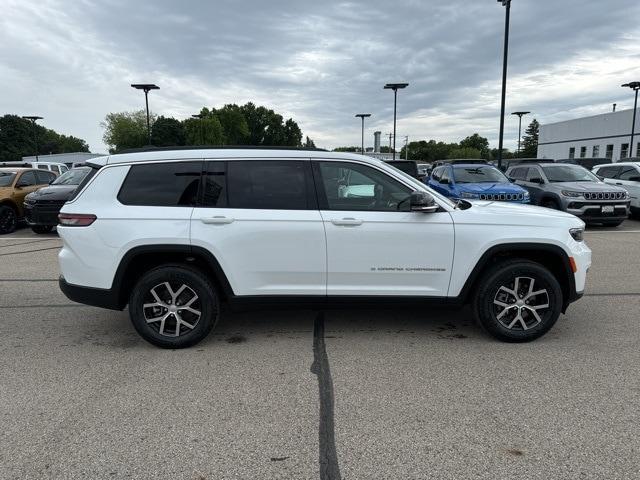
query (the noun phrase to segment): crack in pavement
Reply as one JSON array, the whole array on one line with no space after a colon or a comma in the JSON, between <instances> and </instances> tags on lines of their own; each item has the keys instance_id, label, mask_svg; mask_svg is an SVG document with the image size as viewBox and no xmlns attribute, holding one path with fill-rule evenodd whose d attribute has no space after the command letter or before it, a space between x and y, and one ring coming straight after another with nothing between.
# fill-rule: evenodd
<instances>
[{"instance_id":1,"label":"crack in pavement","mask_svg":"<svg viewBox=\"0 0 640 480\"><path fill-rule=\"evenodd\" d=\"M319 456L320 480L340 480L341 478L335 442L334 415L334 395L333 386L328 357L326 350L324 331L324 312L318 312L314 324L314 331L313 346L314 360L310 370L318 377L319 397Z\"/></svg>"},{"instance_id":2,"label":"crack in pavement","mask_svg":"<svg viewBox=\"0 0 640 480\"><path fill-rule=\"evenodd\" d=\"M60 249L63 247L59 246L55 246L57 247L52 247L39 249L24 251L16 252L4 253L0 253L0 256L16 255L21 254L36 252L44 251L47 250Z\"/></svg>"}]
</instances>

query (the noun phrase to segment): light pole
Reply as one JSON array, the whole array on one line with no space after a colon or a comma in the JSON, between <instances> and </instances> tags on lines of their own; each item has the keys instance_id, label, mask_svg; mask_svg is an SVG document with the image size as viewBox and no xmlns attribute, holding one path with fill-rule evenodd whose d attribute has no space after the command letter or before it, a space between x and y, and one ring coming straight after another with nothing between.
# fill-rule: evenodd
<instances>
[{"instance_id":1,"label":"light pole","mask_svg":"<svg viewBox=\"0 0 640 480\"><path fill-rule=\"evenodd\" d=\"M395 162L395 157L396 123L396 117L397 95L397 90L406 88L410 84L406 83L387 83L384 87L384 89L389 89L393 90L394 94L394 119L393 126L394 124L393 135L393 159Z\"/></svg>"},{"instance_id":2,"label":"light pole","mask_svg":"<svg viewBox=\"0 0 640 480\"><path fill-rule=\"evenodd\" d=\"M204 143L204 135L203 124L203 120L205 116L202 114L192 114L191 117L200 119L199 126L200 124L200 136L201 142L200 142L203 147Z\"/></svg>"},{"instance_id":3,"label":"light pole","mask_svg":"<svg viewBox=\"0 0 640 480\"><path fill-rule=\"evenodd\" d=\"M362 124L361 133L361 152L364 156L364 119L371 116L371 114L367 114L361 113L360 114L356 114L355 117L357 117L361 118L361 126Z\"/></svg>"},{"instance_id":4,"label":"light pole","mask_svg":"<svg viewBox=\"0 0 640 480\"><path fill-rule=\"evenodd\" d=\"M511 0L496 0L506 7L505 24L504 49L503 64L502 89L501 98L501 109L500 124L499 137L498 160L498 168L500 169L502 165L503 145L504 126L505 108L506 90L507 70L508 48L509 30L510 10Z\"/></svg>"},{"instance_id":5,"label":"light pole","mask_svg":"<svg viewBox=\"0 0 640 480\"><path fill-rule=\"evenodd\" d=\"M35 121L39 120L44 118L40 116L22 116L23 119L29 120L32 122L33 128L34 138L35 150L35 154L36 162L38 162L38 142L37 127Z\"/></svg>"},{"instance_id":6,"label":"light pole","mask_svg":"<svg viewBox=\"0 0 640 480\"><path fill-rule=\"evenodd\" d=\"M516 112L512 112L512 115L517 115L519 118L519 123L518 144L518 149L517 151L519 155L521 148L521 130L522 116L532 113L528 111L518 111Z\"/></svg>"},{"instance_id":7,"label":"light pole","mask_svg":"<svg viewBox=\"0 0 640 480\"><path fill-rule=\"evenodd\" d=\"M632 124L630 144L629 157L632 157L633 149L633 145L635 129L636 112L637 106L638 96L638 92L640 89L640 81L635 81L622 85L622 87L628 87L635 91L635 97L633 113L632 120ZM638 153L636 151L636 156Z\"/></svg>"},{"instance_id":8,"label":"light pole","mask_svg":"<svg viewBox=\"0 0 640 480\"><path fill-rule=\"evenodd\" d=\"M146 118L148 134L148 144L151 145L151 141L150 134L151 136L150 127L149 109L148 102L148 94L150 90L155 90L161 88L154 84L131 84L131 88L132 87L139 90L143 90L145 94L146 114Z\"/></svg>"}]
</instances>

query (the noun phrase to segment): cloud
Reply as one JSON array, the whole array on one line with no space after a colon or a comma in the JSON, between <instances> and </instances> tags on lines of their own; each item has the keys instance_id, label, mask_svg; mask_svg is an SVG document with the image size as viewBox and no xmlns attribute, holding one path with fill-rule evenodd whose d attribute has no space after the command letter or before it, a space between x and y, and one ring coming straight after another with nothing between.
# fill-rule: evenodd
<instances>
[{"instance_id":1,"label":"cloud","mask_svg":"<svg viewBox=\"0 0 640 480\"><path fill-rule=\"evenodd\" d=\"M0 25L0 84L5 112L44 115L43 125L87 139L93 151L103 151L101 121L108 112L142 108L142 95L128 86L134 82L155 82L162 88L149 96L153 112L183 118L205 106L252 101L294 118L318 146L329 147L359 143L360 124L353 116L360 111L374 114L366 123L369 142L374 129L387 133L392 127L392 94L381 87L389 81L408 81L410 86L398 94L398 136L454 141L478 131L497 144L504 10L497 2L465 0L446 2L407 0L390 4L378 0L333 2L255 1L128 2L123 0L67 2L56 0L5 0ZM604 2L519 0L513 3L507 110L527 109L543 123L608 110L614 101L622 108L631 106L631 95L618 85L640 77L640 26L628 20L640 17L640 5L631 0L611 0ZM517 133L517 121L507 118L505 144L513 149Z\"/></svg>"}]
</instances>

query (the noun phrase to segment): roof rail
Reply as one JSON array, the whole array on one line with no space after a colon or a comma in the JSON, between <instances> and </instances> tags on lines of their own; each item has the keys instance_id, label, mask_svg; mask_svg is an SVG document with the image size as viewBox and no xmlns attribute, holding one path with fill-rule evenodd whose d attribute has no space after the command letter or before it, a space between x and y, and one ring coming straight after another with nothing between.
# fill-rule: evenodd
<instances>
[{"instance_id":1,"label":"roof rail","mask_svg":"<svg viewBox=\"0 0 640 480\"><path fill-rule=\"evenodd\" d=\"M279 146L267 146L245 145L205 145L201 146L174 146L162 147L148 146L137 148L126 149L113 154L137 153L161 151L190 150L224 149L228 149L232 150L237 149L274 150L284 150L307 151L318 151L325 152L328 150L319 148L305 147Z\"/></svg>"}]
</instances>

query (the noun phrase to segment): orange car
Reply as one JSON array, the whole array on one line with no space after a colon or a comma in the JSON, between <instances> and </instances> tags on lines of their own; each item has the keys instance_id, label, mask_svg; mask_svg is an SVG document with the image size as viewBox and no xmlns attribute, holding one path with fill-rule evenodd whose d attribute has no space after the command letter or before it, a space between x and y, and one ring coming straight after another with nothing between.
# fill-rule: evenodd
<instances>
[{"instance_id":1,"label":"orange car","mask_svg":"<svg viewBox=\"0 0 640 480\"><path fill-rule=\"evenodd\" d=\"M0 168L0 234L6 234L14 231L18 223L24 216L24 210L23 208L24 198L27 194L47 185L56 178L55 173L45 170L25 168Z\"/></svg>"}]
</instances>

